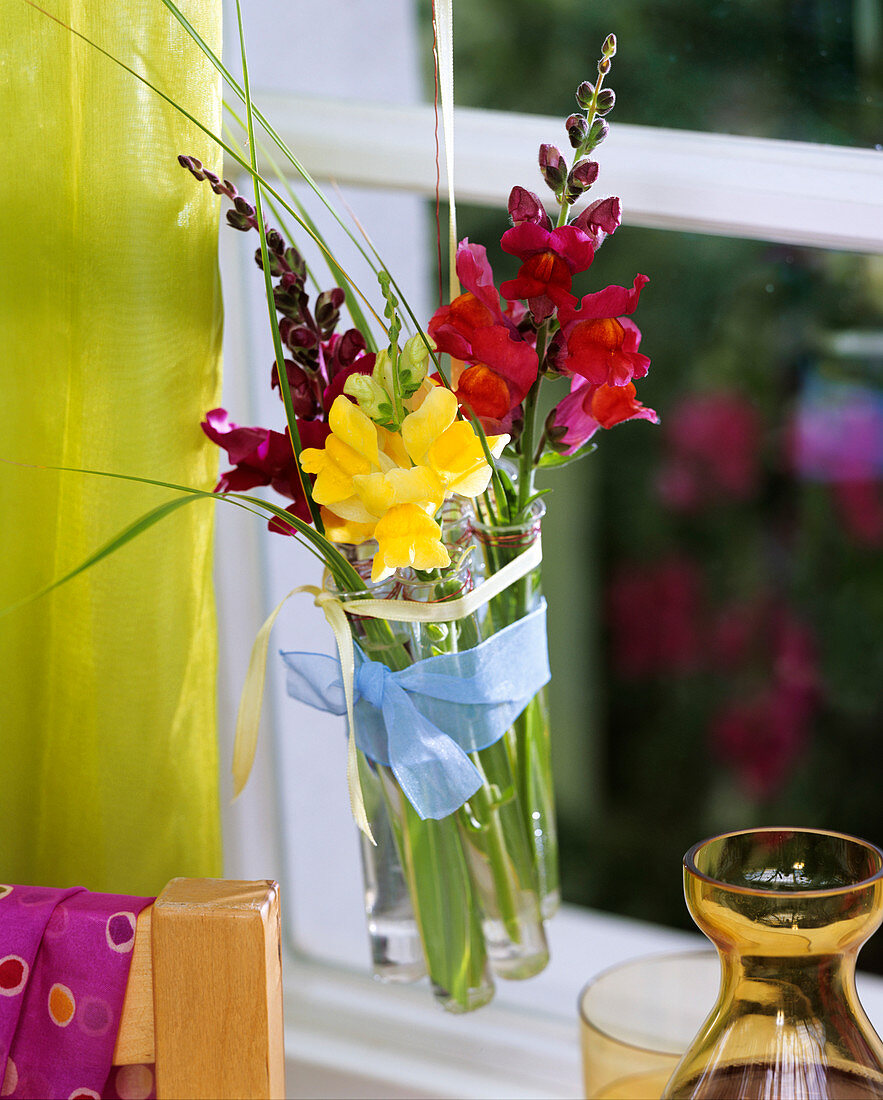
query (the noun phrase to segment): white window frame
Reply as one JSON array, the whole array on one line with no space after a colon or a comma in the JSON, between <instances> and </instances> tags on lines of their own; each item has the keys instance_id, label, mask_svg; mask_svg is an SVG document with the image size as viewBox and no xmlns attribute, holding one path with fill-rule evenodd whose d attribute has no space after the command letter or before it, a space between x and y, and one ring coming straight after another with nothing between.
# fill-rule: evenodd
<instances>
[{"instance_id":1,"label":"white window frame","mask_svg":"<svg viewBox=\"0 0 883 1100\"><path fill-rule=\"evenodd\" d=\"M527 983L501 983L495 1003L468 1017L450 1018L435 1007L425 986L378 988L367 974L364 936L354 946L353 968L329 963L289 947L285 970L289 1096L575 1097L581 1095L575 998L581 983L608 965L639 954L700 945L701 937L566 906L550 926L552 963L546 972ZM883 157L878 151L640 127L616 124L602 150L604 193L621 195L627 224L863 252L883 252ZM347 927L358 928L361 918L354 828L346 812L342 741L338 728L312 713L295 721L271 661L267 711L256 767L246 793L225 815L226 874L236 877L278 877L284 858L277 825L281 814L272 724L299 738L308 726L310 760L284 794L294 804L316 806L316 790L329 783L328 806L310 825L321 837L320 860L334 853L327 889L339 893L336 909L357 909ZM358 186L393 188L426 197L435 193L432 109L365 104L270 93L255 96L316 179ZM233 718L251 640L278 595L282 568L285 588L317 581L314 559L264 534L260 524L220 507L217 583L222 643L220 715L222 762L230 759ZM456 112L457 198L504 209L509 189L514 182L528 183L538 144L560 129L559 119L460 109ZM227 359L249 359L249 308L265 324L243 257L221 234L227 317ZM228 372L227 404L231 411L256 407L255 384L266 388L263 370ZM305 602L292 612L292 628L280 643L306 648L302 633L322 632L322 619ZM294 876L282 901L297 928L298 914L311 906L310 888ZM865 1004L878 1027L883 1023L883 981L868 978L862 987ZM320 841L307 833L297 839L306 858Z\"/></svg>"}]
</instances>

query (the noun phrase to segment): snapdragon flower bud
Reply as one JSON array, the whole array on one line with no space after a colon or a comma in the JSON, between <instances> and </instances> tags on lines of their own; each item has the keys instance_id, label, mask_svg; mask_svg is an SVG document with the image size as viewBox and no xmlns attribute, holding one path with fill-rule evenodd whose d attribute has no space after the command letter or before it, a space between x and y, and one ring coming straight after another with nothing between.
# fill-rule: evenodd
<instances>
[{"instance_id":1,"label":"snapdragon flower bud","mask_svg":"<svg viewBox=\"0 0 883 1100\"><path fill-rule=\"evenodd\" d=\"M573 167L567 179L567 197L569 202L573 203L596 182L599 174L599 166L597 162L589 160L582 160Z\"/></svg>"},{"instance_id":2,"label":"snapdragon flower bud","mask_svg":"<svg viewBox=\"0 0 883 1100\"><path fill-rule=\"evenodd\" d=\"M602 54L606 57L611 58L615 55L617 47L617 42L615 34L610 33L602 46Z\"/></svg>"},{"instance_id":3,"label":"snapdragon flower bud","mask_svg":"<svg viewBox=\"0 0 883 1100\"><path fill-rule=\"evenodd\" d=\"M613 107L615 103L615 92L609 88L604 88L598 95L596 103L596 112L600 115L606 115Z\"/></svg>"},{"instance_id":4,"label":"snapdragon flower bud","mask_svg":"<svg viewBox=\"0 0 883 1100\"><path fill-rule=\"evenodd\" d=\"M392 407L388 396L384 389L371 377L363 374L356 373L351 375L346 379L343 389L344 394L354 398L362 411L371 419L375 421L385 420L392 414Z\"/></svg>"},{"instance_id":5,"label":"snapdragon flower bud","mask_svg":"<svg viewBox=\"0 0 883 1100\"><path fill-rule=\"evenodd\" d=\"M415 335L407 340L399 358L399 377L402 395L407 398L413 394L419 388L427 374L429 359L429 349L421 336Z\"/></svg>"},{"instance_id":6,"label":"snapdragon flower bud","mask_svg":"<svg viewBox=\"0 0 883 1100\"><path fill-rule=\"evenodd\" d=\"M539 164L541 172L546 183L556 193L560 191L565 182L567 169L566 164L560 152L554 145L542 144L539 151Z\"/></svg>"},{"instance_id":7,"label":"snapdragon flower bud","mask_svg":"<svg viewBox=\"0 0 883 1100\"><path fill-rule=\"evenodd\" d=\"M576 91L576 101L581 108L586 109L590 107L595 90L595 86L590 81L583 81L578 87Z\"/></svg>"},{"instance_id":8,"label":"snapdragon flower bud","mask_svg":"<svg viewBox=\"0 0 883 1100\"><path fill-rule=\"evenodd\" d=\"M586 151L590 151L597 147L606 137L609 132L609 124L603 119L597 117L592 124L585 145Z\"/></svg>"},{"instance_id":9,"label":"snapdragon flower bud","mask_svg":"<svg viewBox=\"0 0 883 1100\"><path fill-rule=\"evenodd\" d=\"M588 123L585 117L577 114L573 114L567 118L565 125L572 148L578 149L587 136L588 130Z\"/></svg>"}]
</instances>

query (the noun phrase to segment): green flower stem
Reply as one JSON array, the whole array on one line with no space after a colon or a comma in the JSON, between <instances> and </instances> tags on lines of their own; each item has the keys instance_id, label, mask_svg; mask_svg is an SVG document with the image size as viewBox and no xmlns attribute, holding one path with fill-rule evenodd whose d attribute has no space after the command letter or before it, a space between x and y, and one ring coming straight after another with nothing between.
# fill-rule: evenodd
<instances>
[{"instance_id":1,"label":"green flower stem","mask_svg":"<svg viewBox=\"0 0 883 1100\"><path fill-rule=\"evenodd\" d=\"M514 943L521 943L522 936L513 882L513 862L508 850L499 811L505 800L496 784L490 784L485 767L497 774L511 770L508 758L501 760L499 751L492 753L492 749L501 748L505 755L505 747L500 741L479 753L471 753L470 758L482 777L482 785L458 813L468 835L474 832L482 838L484 851L494 884L494 898L507 933Z\"/></svg>"},{"instance_id":2,"label":"green flower stem","mask_svg":"<svg viewBox=\"0 0 883 1100\"><path fill-rule=\"evenodd\" d=\"M539 367L537 378L529 391L524 403L524 426L520 443L519 478L517 504L518 517L513 517L513 522L517 522L519 518L523 518L528 503L534 491L534 452L535 426L539 393L543 378L543 365L549 333L549 322L545 320L538 330L536 345Z\"/></svg>"},{"instance_id":3,"label":"green flower stem","mask_svg":"<svg viewBox=\"0 0 883 1100\"><path fill-rule=\"evenodd\" d=\"M476 993L486 982L487 953L471 875L455 814L440 820L422 820L398 788L389 769L383 768L392 820L400 822L395 831L421 937L430 979L441 996L448 998L463 1011L475 1006Z\"/></svg>"},{"instance_id":4,"label":"green flower stem","mask_svg":"<svg viewBox=\"0 0 883 1100\"><path fill-rule=\"evenodd\" d=\"M557 847L555 838L553 784L549 746L548 713L544 688L530 702L505 735L517 792L521 828L534 865L537 888L543 903L543 916L550 916L554 912L558 897ZM539 597L540 573L537 569L494 597L488 604L485 632L497 632L535 609ZM499 538L495 537L495 525L486 523L480 540L488 575L493 575L521 553L531 543L530 520L528 516L524 521L523 537L518 537L515 532L504 530Z\"/></svg>"}]
</instances>

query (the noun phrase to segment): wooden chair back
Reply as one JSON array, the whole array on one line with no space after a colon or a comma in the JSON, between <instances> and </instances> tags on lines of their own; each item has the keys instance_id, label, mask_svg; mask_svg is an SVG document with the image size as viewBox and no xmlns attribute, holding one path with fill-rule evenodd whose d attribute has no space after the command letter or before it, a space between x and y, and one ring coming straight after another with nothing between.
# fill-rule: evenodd
<instances>
[{"instance_id":1,"label":"wooden chair back","mask_svg":"<svg viewBox=\"0 0 883 1100\"><path fill-rule=\"evenodd\" d=\"M158 1100L285 1098L279 891L276 882L178 878L168 884L154 904L140 913L122 1018L113 1059L116 1066L154 1062Z\"/></svg>"}]
</instances>

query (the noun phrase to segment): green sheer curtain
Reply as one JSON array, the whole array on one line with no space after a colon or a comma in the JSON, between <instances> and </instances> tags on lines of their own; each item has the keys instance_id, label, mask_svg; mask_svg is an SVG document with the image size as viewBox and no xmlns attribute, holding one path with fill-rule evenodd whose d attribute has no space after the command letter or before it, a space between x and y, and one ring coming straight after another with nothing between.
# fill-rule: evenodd
<instances>
[{"instance_id":1,"label":"green sheer curtain","mask_svg":"<svg viewBox=\"0 0 883 1100\"><path fill-rule=\"evenodd\" d=\"M222 315L217 260L218 199L176 164L177 153L193 154L220 172L220 156L209 139L136 79L24 0L3 0L3 34L0 43L0 116L4 120L0 181L0 459L112 471L210 488L217 473L217 452L202 436L198 420L219 401ZM174 875L214 875L221 869L215 724L216 632L211 575L213 504L191 504L50 596L0 618L0 880L152 894ZM56 472L0 463L0 609L68 571L132 520L171 495L168 490L76 473ZM217 133L220 123L220 87L215 73L159 0L41 0L41 6L155 83ZM220 51L221 0L182 0L181 7L212 47Z\"/></svg>"}]
</instances>

